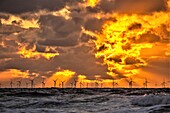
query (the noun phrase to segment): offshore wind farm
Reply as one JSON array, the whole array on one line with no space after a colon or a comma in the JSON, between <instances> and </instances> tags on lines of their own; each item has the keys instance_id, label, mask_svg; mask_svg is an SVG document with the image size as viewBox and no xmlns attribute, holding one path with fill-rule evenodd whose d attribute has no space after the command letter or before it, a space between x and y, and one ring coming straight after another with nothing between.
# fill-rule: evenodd
<instances>
[{"instance_id":1,"label":"offshore wind farm","mask_svg":"<svg viewBox=\"0 0 170 113\"><path fill-rule=\"evenodd\" d=\"M127 87L125 88L121 87L114 79L112 82L113 87L105 87L103 83L99 81L94 82L92 86L89 84L86 85L82 82L78 83L74 78L73 81L74 84L71 83L70 86L65 86L64 81L58 79L52 80L54 83L52 87L48 87L44 84L46 83L44 78L42 78L41 87L36 87L36 79L29 79L30 83L26 82L25 86L23 81L22 83L21 79L16 81L12 80L9 82L11 86L6 88L0 87L0 112L5 113L15 112L20 113L24 112L27 113L31 113L29 112L35 113L39 112L52 113L60 112L61 113L75 112L76 113L85 112L89 113L93 112L102 113L108 112L113 113L125 113L123 112L130 113L161 113L165 112L166 113L170 112L170 89L167 84L168 82L165 84L166 81L163 81L159 86L152 88L148 88L146 84L151 83L146 79L144 79L143 86L142 88L135 88L135 82L131 77L127 81Z\"/></svg>"}]
</instances>

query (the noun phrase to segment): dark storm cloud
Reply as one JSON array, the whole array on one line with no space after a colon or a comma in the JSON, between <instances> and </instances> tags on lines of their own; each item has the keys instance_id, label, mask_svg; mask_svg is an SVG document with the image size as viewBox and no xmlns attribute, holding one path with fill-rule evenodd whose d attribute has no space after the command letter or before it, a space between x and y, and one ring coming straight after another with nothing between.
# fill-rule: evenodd
<instances>
[{"instance_id":1,"label":"dark storm cloud","mask_svg":"<svg viewBox=\"0 0 170 113\"><path fill-rule=\"evenodd\" d=\"M14 59L9 60L1 62L0 67L1 71L3 70L13 69L17 69L22 71L23 72L29 70L30 73L37 73L41 75L39 76L50 76L56 72L58 67L59 67L62 69L68 69L72 71L74 71L78 74L82 74L87 76L88 79L95 79L94 76L95 75L99 75L103 76L100 78L112 78L106 74L107 67L95 63L98 61L95 59L94 55L90 54L89 52L91 49L91 47L84 46L80 46L80 47L73 48L71 51L56 57L49 61L43 58L37 59L38 60L32 59L28 59L20 58L19 56ZM47 73L50 72L52 73Z\"/></svg>"},{"instance_id":2,"label":"dark storm cloud","mask_svg":"<svg viewBox=\"0 0 170 113\"><path fill-rule=\"evenodd\" d=\"M77 40L75 39L77 38L66 38L68 39L60 40L51 40L47 39L43 41L39 41L38 43L39 45L52 46L74 46L78 44Z\"/></svg>"},{"instance_id":3,"label":"dark storm cloud","mask_svg":"<svg viewBox=\"0 0 170 113\"><path fill-rule=\"evenodd\" d=\"M41 16L39 20L41 31L40 29L39 36L45 39L43 40L38 41L39 46L40 45L51 46L74 46L78 44L79 43L78 40L81 36L81 24L78 23L73 20L66 20L65 18L57 16L49 15L44 15L46 16Z\"/></svg>"},{"instance_id":4,"label":"dark storm cloud","mask_svg":"<svg viewBox=\"0 0 170 113\"><path fill-rule=\"evenodd\" d=\"M131 57L125 59L125 63L126 65L130 65L134 64L141 63L141 61L135 58Z\"/></svg>"},{"instance_id":5,"label":"dark storm cloud","mask_svg":"<svg viewBox=\"0 0 170 113\"><path fill-rule=\"evenodd\" d=\"M116 70L117 69L112 70L112 72L117 75L113 77L115 78L113 79L117 79L128 78L124 75L125 73L124 72Z\"/></svg>"},{"instance_id":6,"label":"dark storm cloud","mask_svg":"<svg viewBox=\"0 0 170 113\"><path fill-rule=\"evenodd\" d=\"M98 6L97 6L94 8L105 12L110 12L127 13L142 13L140 14L149 13L163 11L167 10L166 4L166 0L101 0L101 1ZM89 11L91 11L90 9ZM92 11L94 11L93 9Z\"/></svg>"},{"instance_id":7,"label":"dark storm cloud","mask_svg":"<svg viewBox=\"0 0 170 113\"><path fill-rule=\"evenodd\" d=\"M93 19L88 19L85 23L84 28L85 26L85 29L92 31L97 31L95 30L100 31L101 31L101 27L104 22L104 20L103 19L91 18Z\"/></svg>"},{"instance_id":8,"label":"dark storm cloud","mask_svg":"<svg viewBox=\"0 0 170 113\"><path fill-rule=\"evenodd\" d=\"M57 62L58 60L59 66L63 69L69 69L76 72L78 74L87 75L85 76L89 79L95 79L94 76L95 75L101 75L101 76L106 78L110 78L111 77L106 74L107 66L103 66L99 64L95 63L100 61L96 59L94 55L89 52L89 51L93 49L92 47L87 47L89 46L81 45L83 46L76 47L72 49L70 49L72 50L66 53L67 54L60 55L54 59L56 59Z\"/></svg>"},{"instance_id":9,"label":"dark storm cloud","mask_svg":"<svg viewBox=\"0 0 170 113\"><path fill-rule=\"evenodd\" d=\"M140 43L147 43L145 42L149 43L153 43L158 42L162 39L160 37L156 35L149 32L148 33L142 34L139 39L135 40L135 42Z\"/></svg>"},{"instance_id":10,"label":"dark storm cloud","mask_svg":"<svg viewBox=\"0 0 170 113\"><path fill-rule=\"evenodd\" d=\"M0 0L0 12L4 12L9 13L18 14L28 12L33 12L44 9L51 11L54 11L59 10L65 7L66 4L69 3L79 2L82 0Z\"/></svg>"},{"instance_id":11,"label":"dark storm cloud","mask_svg":"<svg viewBox=\"0 0 170 113\"><path fill-rule=\"evenodd\" d=\"M47 52L46 47L47 46L44 46L36 44L36 51L42 53L57 53L59 51L57 50L55 49L57 48L52 49L54 48L49 48Z\"/></svg>"},{"instance_id":12,"label":"dark storm cloud","mask_svg":"<svg viewBox=\"0 0 170 113\"><path fill-rule=\"evenodd\" d=\"M18 57L18 58L3 62L3 65L0 66L2 70L3 68L4 70L13 69L17 69L23 71L23 72L29 70L31 74L32 73L44 73L44 74L40 76L42 76L47 72L50 70L54 70L54 68L52 68L52 67L48 61L42 58L37 60L26 59Z\"/></svg>"},{"instance_id":13,"label":"dark storm cloud","mask_svg":"<svg viewBox=\"0 0 170 113\"><path fill-rule=\"evenodd\" d=\"M118 63L122 62L121 57L122 56L116 56L112 58L109 58L106 60L113 61L116 63Z\"/></svg>"},{"instance_id":14,"label":"dark storm cloud","mask_svg":"<svg viewBox=\"0 0 170 113\"><path fill-rule=\"evenodd\" d=\"M0 25L0 34L9 35L13 33L19 32L23 31L23 28L19 27L20 26L10 25Z\"/></svg>"}]
</instances>

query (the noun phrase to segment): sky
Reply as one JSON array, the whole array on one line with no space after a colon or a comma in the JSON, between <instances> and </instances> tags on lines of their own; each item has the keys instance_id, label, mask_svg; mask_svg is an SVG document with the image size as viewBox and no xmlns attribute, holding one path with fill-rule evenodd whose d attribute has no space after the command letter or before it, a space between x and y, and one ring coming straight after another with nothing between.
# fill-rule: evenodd
<instances>
[{"instance_id":1,"label":"sky","mask_svg":"<svg viewBox=\"0 0 170 113\"><path fill-rule=\"evenodd\" d=\"M0 82L3 87L10 87L10 81L14 81L14 87L17 87L18 81L22 80L22 87L27 87L24 85L32 79L35 79L36 86L40 88L44 78L47 87L53 86L53 80L57 79L57 86L61 86L61 82L65 82L65 86L70 86L76 79L78 83L83 83L83 87L95 87L102 84L105 87L111 87L114 82L118 83L117 87L128 87L128 83L132 79L134 82L134 87L144 87L145 80L149 81L148 86L151 87L161 87L161 83L167 82L166 86L170 85L170 63L170 1L166 0L47 0L0 0Z\"/></svg>"}]
</instances>

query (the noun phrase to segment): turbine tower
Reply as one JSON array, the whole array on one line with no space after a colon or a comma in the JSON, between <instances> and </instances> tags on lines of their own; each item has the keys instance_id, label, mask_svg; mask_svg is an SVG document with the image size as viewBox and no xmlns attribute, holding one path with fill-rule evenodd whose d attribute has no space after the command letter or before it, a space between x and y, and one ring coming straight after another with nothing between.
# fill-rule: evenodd
<instances>
[{"instance_id":1,"label":"turbine tower","mask_svg":"<svg viewBox=\"0 0 170 113\"><path fill-rule=\"evenodd\" d=\"M45 88L45 78L43 78L42 84L42 88Z\"/></svg>"},{"instance_id":2,"label":"turbine tower","mask_svg":"<svg viewBox=\"0 0 170 113\"><path fill-rule=\"evenodd\" d=\"M95 87L98 88L99 84L96 80L95 85Z\"/></svg>"},{"instance_id":3,"label":"turbine tower","mask_svg":"<svg viewBox=\"0 0 170 113\"><path fill-rule=\"evenodd\" d=\"M1 85L2 85L0 82L0 87L1 89Z\"/></svg>"},{"instance_id":4,"label":"turbine tower","mask_svg":"<svg viewBox=\"0 0 170 113\"><path fill-rule=\"evenodd\" d=\"M166 84L167 84L165 80L161 83L162 87L162 88L166 88Z\"/></svg>"},{"instance_id":5,"label":"turbine tower","mask_svg":"<svg viewBox=\"0 0 170 113\"><path fill-rule=\"evenodd\" d=\"M61 85L63 89L64 87L64 82L66 81L61 81Z\"/></svg>"},{"instance_id":6,"label":"turbine tower","mask_svg":"<svg viewBox=\"0 0 170 113\"><path fill-rule=\"evenodd\" d=\"M57 79L53 80L54 84L54 87L56 87Z\"/></svg>"},{"instance_id":7,"label":"turbine tower","mask_svg":"<svg viewBox=\"0 0 170 113\"><path fill-rule=\"evenodd\" d=\"M101 89L103 87L103 83L101 81Z\"/></svg>"},{"instance_id":8,"label":"turbine tower","mask_svg":"<svg viewBox=\"0 0 170 113\"><path fill-rule=\"evenodd\" d=\"M30 79L31 85L30 83L32 89L33 88L35 87L34 80L35 79Z\"/></svg>"},{"instance_id":9,"label":"turbine tower","mask_svg":"<svg viewBox=\"0 0 170 113\"><path fill-rule=\"evenodd\" d=\"M89 84L89 83L87 83L86 86L87 89Z\"/></svg>"},{"instance_id":10,"label":"turbine tower","mask_svg":"<svg viewBox=\"0 0 170 113\"><path fill-rule=\"evenodd\" d=\"M118 86L118 83L114 81L114 80L113 78L112 86L114 89L117 84Z\"/></svg>"},{"instance_id":11,"label":"turbine tower","mask_svg":"<svg viewBox=\"0 0 170 113\"><path fill-rule=\"evenodd\" d=\"M75 78L74 80L74 86L76 89L77 83L78 82Z\"/></svg>"},{"instance_id":12,"label":"turbine tower","mask_svg":"<svg viewBox=\"0 0 170 113\"><path fill-rule=\"evenodd\" d=\"M80 84L80 88L82 88L83 84L82 82L78 83Z\"/></svg>"},{"instance_id":13,"label":"turbine tower","mask_svg":"<svg viewBox=\"0 0 170 113\"><path fill-rule=\"evenodd\" d=\"M23 79L18 80L20 81L16 81L18 82L17 86L18 84L18 88L21 88L21 80Z\"/></svg>"},{"instance_id":14,"label":"turbine tower","mask_svg":"<svg viewBox=\"0 0 170 113\"><path fill-rule=\"evenodd\" d=\"M129 88L132 88L134 82L131 77L129 82L128 80L129 86Z\"/></svg>"},{"instance_id":15,"label":"turbine tower","mask_svg":"<svg viewBox=\"0 0 170 113\"><path fill-rule=\"evenodd\" d=\"M10 84L11 88L13 88L13 81L11 79Z\"/></svg>"},{"instance_id":16,"label":"turbine tower","mask_svg":"<svg viewBox=\"0 0 170 113\"><path fill-rule=\"evenodd\" d=\"M143 84L144 86L144 88L147 88L149 82L148 82L146 78Z\"/></svg>"}]
</instances>

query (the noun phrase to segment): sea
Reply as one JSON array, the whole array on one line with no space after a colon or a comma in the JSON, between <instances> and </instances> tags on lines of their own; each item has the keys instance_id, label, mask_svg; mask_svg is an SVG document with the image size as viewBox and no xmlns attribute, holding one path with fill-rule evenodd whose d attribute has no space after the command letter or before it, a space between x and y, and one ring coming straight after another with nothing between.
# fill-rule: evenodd
<instances>
[{"instance_id":1,"label":"sea","mask_svg":"<svg viewBox=\"0 0 170 113\"><path fill-rule=\"evenodd\" d=\"M113 88L76 88L0 88L0 113L170 113L170 89L168 88L146 89L148 88Z\"/></svg>"}]
</instances>

